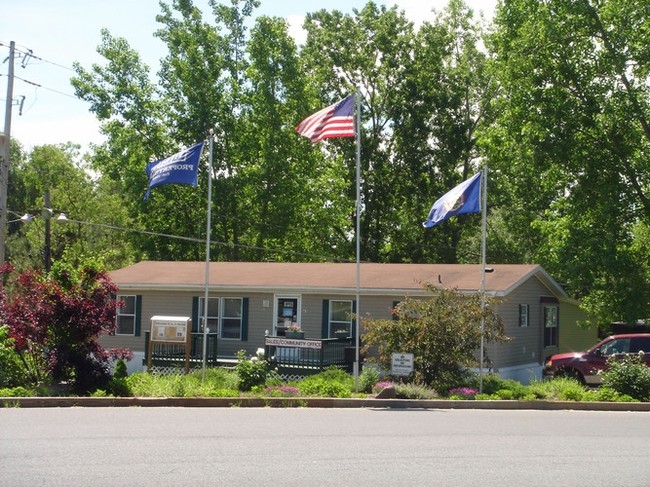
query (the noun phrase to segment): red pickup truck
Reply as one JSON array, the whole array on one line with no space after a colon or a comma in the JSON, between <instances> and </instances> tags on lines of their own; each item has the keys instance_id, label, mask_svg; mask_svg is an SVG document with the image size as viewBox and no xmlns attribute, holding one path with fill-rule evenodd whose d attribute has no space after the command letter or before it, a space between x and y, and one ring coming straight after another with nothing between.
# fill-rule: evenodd
<instances>
[{"instance_id":1,"label":"red pickup truck","mask_svg":"<svg viewBox=\"0 0 650 487\"><path fill-rule=\"evenodd\" d=\"M584 384L597 385L602 381L598 372L607 369L607 361L610 356L630 354L643 354L646 365L650 367L650 334L645 334L633 334L613 335L605 339L585 352L555 354L548 359L543 369L543 376L548 377L569 377L574 378Z\"/></svg>"}]
</instances>

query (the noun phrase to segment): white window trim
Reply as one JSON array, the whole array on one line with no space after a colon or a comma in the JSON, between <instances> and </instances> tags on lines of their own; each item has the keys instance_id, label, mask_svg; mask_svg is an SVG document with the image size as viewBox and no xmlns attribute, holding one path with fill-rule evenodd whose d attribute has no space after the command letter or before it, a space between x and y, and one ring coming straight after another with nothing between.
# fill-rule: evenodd
<instances>
[{"instance_id":1,"label":"white window trim","mask_svg":"<svg viewBox=\"0 0 650 487\"><path fill-rule=\"evenodd\" d=\"M117 307L116 311L115 324L116 322L115 335L118 336L135 336L136 329L137 311L137 295L123 294L119 294L116 296L116 300L119 304L119 302L128 298L133 298L134 302L133 303L134 310L133 313L128 313L122 312L123 307L119 306ZM133 321L133 333L119 333L119 322L121 317L131 317Z\"/></svg>"},{"instance_id":2,"label":"white window trim","mask_svg":"<svg viewBox=\"0 0 650 487\"><path fill-rule=\"evenodd\" d=\"M243 311L244 307L243 305L244 299L241 297L221 297L219 305L219 338L223 340L230 340L241 341L243 332ZM223 335L223 320L239 320L239 338L225 337ZM225 300L239 300L239 316L226 316L224 315L226 307L225 304Z\"/></svg>"},{"instance_id":3,"label":"white window trim","mask_svg":"<svg viewBox=\"0 0 650 487\"><path fill-rule=\"evenodd\" d=\"M205 310L205 297L200 295L198 305L198 328L199 333L202 333L204 328ZM217 323L217 330L211 330L208 326L208 333L219 333L219 316L213 316L209 314L207 315L208 323L212 320L216 319ZM210 301L217 300L218 314L221 310L220 298L218 297L208 296L208 305ZM209 312L209 304L208 306L208 314Z\"/></svg>"},{"instance_id":4,"label":"white window trim","mask_svg":"<svg viewBox=\"0 0 650 487\"><path fill-rule=\"evenodd\" d=\"M330 299L328 309L328 336L331 338L335 338L334 331L332 325L334 323L346 323L350 331L349 335L352 335L353 331L352 327L354 319L353 317L354 309L354 301L345 299ZM339 321L341 320L333 321L332 318L333 307L332 302L342 302L349 303L350 315L348 321Z\"/></svg>"},{"instance_id":5,"label":"white window trim","mask_svg":"<svg viewBox=\"0 0 650 487\"><path fill-rule=\"evenodd\" d=\"M208 329L209 333L216 333L220 340L224 340L241 341L243 333L243 306L244 298L236 296L216 297L218 296L209 296L207 301L217 300L217 316L207 315L208 321L216 320L217 324L217 329L215 330ZM224 319L238 319L240 324L239 329L239 338L223 337L223 328L222 323ZM240 316L223 316L225 308L224 303L225 299L235 299L240 301ZM203 331L204 309L205 296L199 296L199 308L198 310L199 332Z\"/></svg>"}]
</instances>

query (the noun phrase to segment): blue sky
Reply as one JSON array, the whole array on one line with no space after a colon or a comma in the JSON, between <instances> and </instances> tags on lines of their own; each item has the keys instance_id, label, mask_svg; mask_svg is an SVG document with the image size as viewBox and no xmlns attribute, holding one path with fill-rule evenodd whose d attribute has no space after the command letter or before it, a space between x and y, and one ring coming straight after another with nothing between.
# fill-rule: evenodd
<instances>
[{"instance_id":1,"label":"blue sky","mask_svg":"<svg viewBox=\"0 0 650 487\"><path fill-rule=\"evenodd\" d=\"M96 53L102 27L108 28L113 35L126 38L155 72L158 59L165 54L164 46L152 33L159 27L154 18L159 11L159 0L3 0L0 18L0 59L7 60L9 41L14 41L19 49L32 51L40 60L31 58L25 67L21 66L23 59L16 59L15 67L14 104L24 97L21 115L17 104L13 107L11 135L30 150L34 145L63 143L70 141L84 145L101 140L97 124L86 103L75 98L68 79L74 74L71 69L73 62L77 61L87 68L103 59ZM288 19L295 37L300 40L300 26L305 14L324 8L351 13L353 8L360 9L366 4L366 0L262 0L257 14L280 16ZM377 4L396 5L406 12L407 16L416 22L429 17L432 9L441 10L448 0L376 0ZM0 64L0 131L4 130L8 62ZM496 0L465 0L470 7L491 16ZM210 12L207 0L194 0L195 4L208 16Z\"/></svg>"}]
</instances>

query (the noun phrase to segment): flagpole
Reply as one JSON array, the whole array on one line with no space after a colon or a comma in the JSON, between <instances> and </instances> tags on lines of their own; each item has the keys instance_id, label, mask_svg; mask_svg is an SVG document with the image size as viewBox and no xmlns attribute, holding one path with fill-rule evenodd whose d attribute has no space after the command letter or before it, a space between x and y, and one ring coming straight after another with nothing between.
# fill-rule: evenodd
<instances>
[{"instance_id":1,"label":"flagpole","mask_svg":"<svg viewBox=\"0 0 650 487\"><path fill-rule=\"evenodd\" d=\"M210 266L210 253L211 219L212 182L213 152L214 130L211 128L209 131L209 151L208 174L207 218L206 235L205 280L203 311L203 332L202 355L202 381L205 380L207 361L208 309L209 288Z\"/></svg>"},{"instance_id":2,"label":"flagpole","mask_svg":"<svg viewBox=\"0 0 650 487\"><path fill-rule=\"evenodd\" d=\"M361 202L360 182L361 176L361 134L360 113L361 109L360 102L360 94L358 89L355 94L356 106L356 125L355 135L356 143L356 322L355 345L355 362L353 368L355 383L355 391L358 392L359 373L360 365L360 326L361 318L360 295L360 248L361 235L360 224Z\"/></svg>"},{"instance_id":3,"label":"flagpole","mask_svg":"<svg viewBox=\"0 0 650 487\"><path fill-rule=\"evenodd\" d=\"M487 178L488 166L485 162L483 169L481 193L482 207L482 233L481 256L482 263L481 282L481 329L479 381L479 392L483 393L483 368L484 346L485 320L485 304L486 282L486 250L487 218Z\"/></svg>"}]
</instances>

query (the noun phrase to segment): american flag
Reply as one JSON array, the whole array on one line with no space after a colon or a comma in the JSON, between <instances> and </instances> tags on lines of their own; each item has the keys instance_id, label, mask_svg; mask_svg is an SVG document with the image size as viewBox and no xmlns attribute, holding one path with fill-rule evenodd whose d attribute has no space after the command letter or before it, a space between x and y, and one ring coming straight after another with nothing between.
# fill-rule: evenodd
<instances>
[{"instance_id":1,"label":"american flag","mask_svg":"<svg viewBox=\"0 0 650 487\"><path fill-rule=\"evenodd\" d=\"M353 115L354 111L354 95L350 95L342 100L321 110L305 119L296 127L296 131L301 135L308 137L313 144L327 138L355 137L354 119Z\"/></svg>"}]
</instances>

